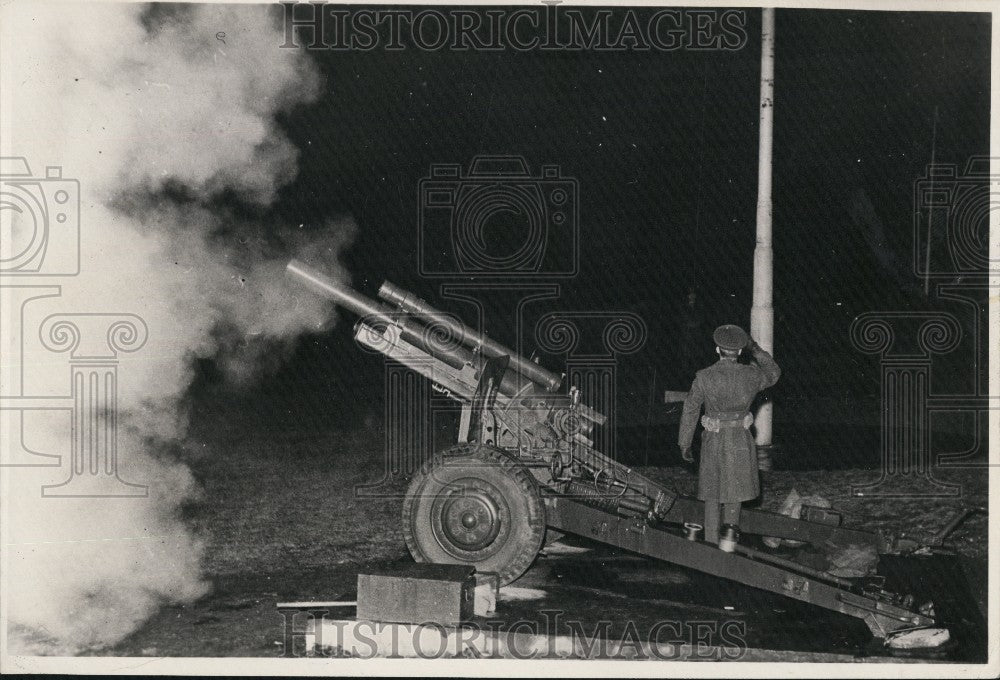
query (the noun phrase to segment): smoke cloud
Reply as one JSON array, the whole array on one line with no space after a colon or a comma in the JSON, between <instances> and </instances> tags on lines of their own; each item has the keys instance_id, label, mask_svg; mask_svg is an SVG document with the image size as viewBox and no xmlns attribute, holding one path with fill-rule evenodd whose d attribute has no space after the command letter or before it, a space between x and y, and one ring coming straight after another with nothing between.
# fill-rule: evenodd
<instances>
[{"instance_id":1,"label":"smoke cloud","mask_svg":"<svg viewBox=\"0 0 1000 680\"><path fill-rule=\"evenodd\" d=\"M306 257L342 279L347 277L336 259L353 234L351 221L330 223L319 238L308 238L296 224L283 229L238 215L263 215L296 174L297 151L276 123L276 115L316 99L321 79L306 55L278 47L283 40L274 7L162 6L5 2L0 23L4 133L0 141L2 156L25 156L35 177L49 164L80 181L81 274L60 281L61 293L26 307L22 335L37 340L38 326L50 313L133 313L148 326L148 340L139 352L120 356L117 421L120 478L150 487L147 498L43 498L39 487L65 481L71 430L67 413L33 414L25 420L25 440L32 450L63 455L63 467L5 469L5 596L12 653L74 653L119 642L166 603L189 602L208 592L200 567L203 545L180 521L180 509L199 492L189 470L163 452L185 436L184 396L193 378L192 360L212 356L237 380L251 380L263 363L302 332L322 329L333 322L330 307L286 280L282 268L289 257ZM27 343L24 358L25 392L68 394L66 358Z\"/></svg>"}]
</instances>

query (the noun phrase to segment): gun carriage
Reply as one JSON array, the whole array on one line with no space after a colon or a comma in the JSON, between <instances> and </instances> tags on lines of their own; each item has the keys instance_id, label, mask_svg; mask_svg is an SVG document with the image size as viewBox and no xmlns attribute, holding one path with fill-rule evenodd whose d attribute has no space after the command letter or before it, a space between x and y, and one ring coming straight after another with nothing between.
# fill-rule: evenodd
<instances>
[{"instance_id":1,"label":"gun carriage","mask_svg":"<svg viewBox=\"0 0 1000 680\"><path fill-rule=\"evenodd\" d=\"M404 499L402 526L409 552L420 562L468 564L499 575L502 585L518 579L528 568L544 545L547 531L570 533L863 619L875 637L935 624L930 604L915 609L913 597L885 591L880 576L843 578L740 543L732 553L685 536L684 525L703 520L703 502L682 496L595 449L591 434L605 423L605 416L586 406L577 388L561 389L563 378L388 282L382 283L376 302L295 260L287 271L316 292L360 317L353 332L357 341L425 376L436 389L462 405L456 445L432 456L413 476ZM813 521L744 508L741 523L742 533L788 539L825 547L868 549L874 554L891 551L891 541L884 536L841 526L834 512Z\"/></svg>"}]
</instances>

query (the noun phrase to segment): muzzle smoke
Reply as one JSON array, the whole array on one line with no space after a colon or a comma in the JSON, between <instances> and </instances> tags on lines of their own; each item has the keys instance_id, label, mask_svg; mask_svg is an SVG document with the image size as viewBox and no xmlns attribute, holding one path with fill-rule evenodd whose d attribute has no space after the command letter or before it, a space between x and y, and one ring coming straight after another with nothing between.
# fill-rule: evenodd
<instances>
[{"instance_id":1,"label":"muzzle smoke","mask_svg":"<svg viewBox=\"0 0 1000 680\"><path fill-rule=\"evenodd\" d=\"M189 470L163 452L185 436L187 421L183 407L195 357L216 357L237 379L252 379L264 354L272 356L300 333L332 324L330 307L284 280L283 265L289 257L306 257L345 279L336 257L354 233L350 222L331 224L321 240L304 238L298 226L284 230L239 219L234 214L263 214L296 173L297 152L276 123L275 115L316 98L320 79L309 59L296 50L278 49L283 39L273 7L98 5L16 2L3 7L0 35L5 126L1 155L26 157L33 168L55 165L80 182L81 274L60 281L61 294L26 307L21 335L37 340L38 324L51 313L136 313L148 326L148 342L139 352L119 357L118 468L121 479L149 486L147 498L44 498L38 489L65 480L70 427L67 413L37 413L25 419L25 439L33 450L63 455L63 467L6 469L5 597L14 653L72 653L119 642L165 603L192 601L208 591L199 567L203 546L183 525L178 510L198 492ZM36 393L67 394L67 359L27 343L24 358L24 385Z\"/></svg>"}]
</instances>

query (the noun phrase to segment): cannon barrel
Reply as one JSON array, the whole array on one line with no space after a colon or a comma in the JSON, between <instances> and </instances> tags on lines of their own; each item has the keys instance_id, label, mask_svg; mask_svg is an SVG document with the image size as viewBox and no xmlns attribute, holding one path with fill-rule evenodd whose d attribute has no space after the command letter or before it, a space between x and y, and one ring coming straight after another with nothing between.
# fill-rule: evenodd
<instances>
[{"instance_id":1,"label":"cannon barrel","mask_svg":"<svg viewBox=\"0 0 1000 680\"><path fill-rule=\"evenodd\" d=\"M428 329L400 315L395 309L371 299L347 286L337 282L297 260L291 260L286 267L287 271L300 279L313 291L366 320L373 320L398 327L402 338L415 346L455 368L459 369L472 361L473 355L468 349L459 346L447 347L440 343L428 343Z\"/></svg>"},{"instance_id":2,"label":"cannon barrel","mask_svg":"<svg viewBox=\"0 0 1000 680\"><path fill-rule=\"evenodd\" d=\"M291 260L286 267L287 271L296 276L315 292L363 318L368 317L377 317L386 322L397 323L392 317L392 310L384 305L369 298L347 286L337 282L297 260Z\"/></svg>"},{"instance_id":3,"label":"cannon barrel","mask_svg":"<svg viewBox=\"0 0 1000 680\"><path fill-rule=\"evenodd\" d=\"M434 341L442 330L452 333L450 327L436 326L438 319L432 318L423 320L433 322L426 326L413 320L410 316L419 319L420 315L409 312L402 314L395 308L371 299L345 285L339 283L299 261L293 260L286 265L287 271L301 280L313 291L354 313L363 319L397 327L401 338L430 355L458 370L468 364L479 370L483 361L467 347L457 343ZM508 396L532 393L542 390L542 386L514 371L506 371L498 389ZM462 332L452 336L458 339L463 337Z\"/></svg>"},{"instance_id":4,"label":"cannon barrel","mask_svg":"<svg viewBox=\"0 0 1000 680\"><path fill-rule=\"evenodd\" d=\"M422 299L386 280L379 289L378 296L387 302L447 329L455 337L460 338L463 344L472 348L479 347L487 357L509 356L509 369L517 372L551 392L557 390L562 382L562 377L520 355L498 342L458 321L454 317L435 308Z\"/></svg>"}]
</instances>

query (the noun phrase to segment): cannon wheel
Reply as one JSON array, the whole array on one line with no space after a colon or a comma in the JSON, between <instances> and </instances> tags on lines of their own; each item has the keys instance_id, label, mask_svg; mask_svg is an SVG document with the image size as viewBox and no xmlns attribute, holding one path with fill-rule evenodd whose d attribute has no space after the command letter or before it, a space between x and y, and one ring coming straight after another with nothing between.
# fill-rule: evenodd
<instances>
[{"instance_id":1,"label":"cannon wheel","mask_svg":"<svg viewBox=\"0 0 1000 680\"><path fill-rule=\"evenodd\" d=\"M427 462L413 477L404 500L402 518L406 544L417 562L472 564L479 572L497 572L502 585L514 581L526 571L540 550L545 534L546 516L536 480L517 460L499 449L484 444L468 443L452 447Z\"/></svg>"}]
</instances>

